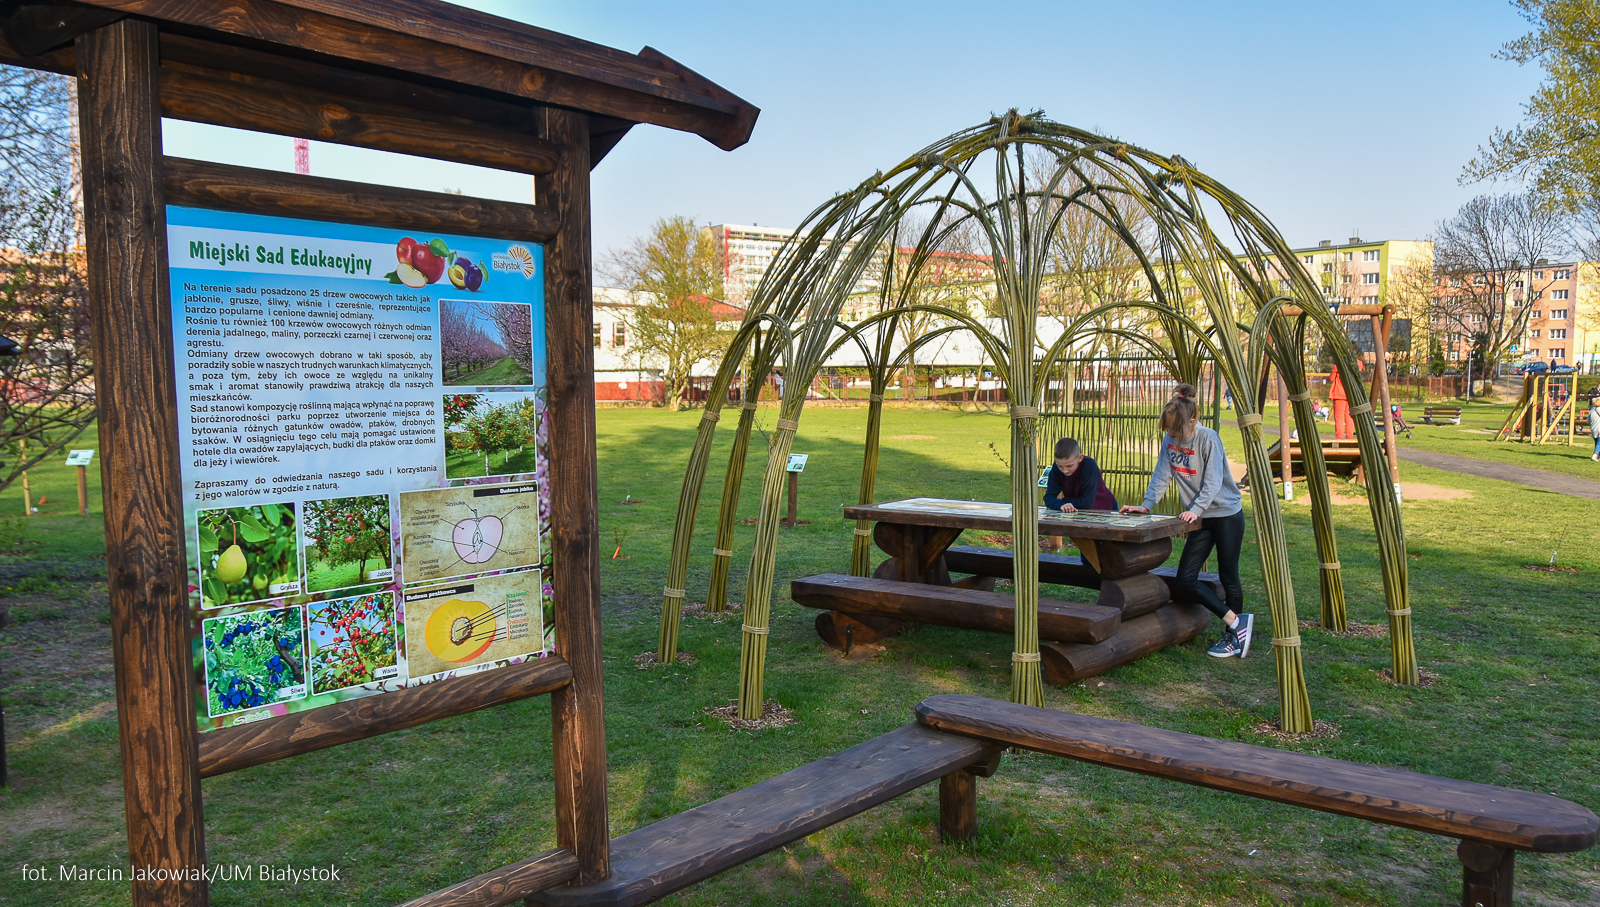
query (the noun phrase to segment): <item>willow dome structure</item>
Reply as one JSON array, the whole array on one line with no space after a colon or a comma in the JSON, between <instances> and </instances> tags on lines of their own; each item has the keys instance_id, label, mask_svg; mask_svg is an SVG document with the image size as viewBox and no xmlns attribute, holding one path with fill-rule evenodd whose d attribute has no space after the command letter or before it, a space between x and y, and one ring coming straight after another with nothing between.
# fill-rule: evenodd
<instances>
[{"instance_id":1,"label":"willow dome structure","mask_svg":"<svg viewBox=\"0 0 1600 907\"><path fill-rule=\"evenodd\" d=\"M742 632L740 718L760 717L777 537L787 460L811 380L832 351L849 342L866 356L873 383L859 500L872 502L883 390L917 345L896 350L895 333L905 318L932 316L936 326L918 342L953 331L968 331L982 345L1009 397L1013 553L1037 552L1036 494L1038 405L1049 377L1093 333L1119 333L1164 361L1178 379L1195 383L1207 358L1233 391L1250 483L1255 490L1274 487L1260 414L1271 368L1286 382L1300 436L1318 437L1303 361L1308 329L1320 331L1342 373L1356 374L1356 354L1317 288L1300 267L1271 267L1295 262L1289 247L1261 211L1187 162L1014 110L943 139L816 209L781 250L751 297L747 314L713 382L681 491L657 652L661 662L674 660L698 509L715 429L734 380L747 376L713 544L708 608L724 608L737 501L762 377L779 368L785 376L769 447L748 578ZM1036 334L1041 303L1059 269L1049 251L1071 218L1088 219L1117 237L1138 262L1145 294L1084 310L1048 348ZM1282 515L1274 495L1256 493L1251 506L1269 609L1284 731L1305 732L1312 727ZM1372 468L1368 498L1378 542L1396 680L1417 683L1401 516L1390 472ZM990 262L990 317L925 302L915 292L918 272L958 235ZM1015 702L1042 705L1036 557L1017 555L1011 697ZM1326 474L1319 445L1304 445L1319 566L1323 626L1344 630L1344 596ZM1384 461L1370 400L1358 382L1347 384L1363 461ZM879 280L878 312L854 324L840 321L841 306L874 269L892 277ZM867 528L856 526L851 572L867 574ZM1126 329L1131 313L1156 326L1164 338Z\"/></svg>"}]
</instances>

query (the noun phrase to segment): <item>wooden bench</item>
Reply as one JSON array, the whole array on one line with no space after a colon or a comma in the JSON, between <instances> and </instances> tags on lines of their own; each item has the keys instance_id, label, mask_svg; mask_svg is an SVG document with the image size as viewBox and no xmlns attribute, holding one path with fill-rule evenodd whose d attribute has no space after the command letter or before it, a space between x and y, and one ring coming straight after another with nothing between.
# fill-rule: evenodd
<instances>
[{"instance_id":1,"label":"wooden bench","mask_svg":"<svg viewBox=\"0 0 1600 907\"><path fill-rule=\"evenodd\" d=\"M1152 612L1168 601L1184 603L1192 600L1178 587L1175 567L1149 566L1148 573L1161 581L1165 588L1165 598L1141 589L1144 581L1137 576L1111 581L1105 580L1079 556L1043 554L1039 554L1039 582L1049 584L1064 585L1103 590L1098 604L1118 608L1125 621ZM1013 552L1009 549L999 549L974 546L954 546L945 551L945 562L949 571L1006 579L1014 579ZM1223 593L1217 574L1202 572L1199 580L1211 586L1220 598Z\"/></svg>"},{"instance_id":2,"label":"wooden bench","mask_svg":"<svg viewBox=\"0 0 1600 907\"><path fill-rule=\"evenodd\" d=\"M1353 476L1361 466L1361 453L1358 441L1351 439L1320 438L1327 474L1344 477ZM1290 444L1291 477L1298 480L1305 476L1304 459L1299 440L1292 440ZM1268 448L1268 458L1273 467L1272 474L1275 479L1281 474L1282 450L1283 444L1281 438ZM1239 487L1249 487L1248 475L1239 479ZM1380 435L1379 442L1380 450L1386 451L1386 442Z\"/></svg>"},{"instance_id":3,"label":"wooden bench","mask_svg":"<svg viewBox=\"0 0 1600 907\"><path fill-rule=\"evenodd\" d=\"M1422 423L1431 425L1442 424L1447 421L1457 425L1461 424L1462 408L1458 406L1425 406L1423 413Z\"/></svg>"},{"instance_id":4,"label":"wooden bench","mask_svg":"<svg viewBox=\"0 0 1600 907\"><path fill-rule=\"evenodd\" d=\"M897 632L907 623L928 623L1009 634L1014 631L1014 600L1012 595L965 588L834 574L825 574L793 580L790 596L798 604L843 614L858 623L843 623L827 613L818 617L818 634L836 648L845 648L844 629L849 629L849 641L857 645ZM1039 599L1039 637L1044 640L1078 643L1099 643L1116 633L1123 617L1119 610L1102 605ZM888 625L872 620L887 619Z\"/></svg>"},{"instance_id":5,"label":"wooden bench","mask_svg":"<svg viewBox=\"0 0 1600 907\"><path fill-rule=\"evenodd\" d=\"M626 907L648 903L941 778L940 827L948 838L963 839L976 834L975 776L988 777L998 764L1001 748L985 741L936 731L913 723L869 741L619 837L610 842L611 877L588 886L549 889L528 898L528 903L562 907L593 904Z\"/></svg>"},{"instance_id":6,"label":"wooden bench","mask_svg":"<svg viewBox=\"0 0 1600 907\"><path fill-rule=\"evenodd\" d=\"M1274 749L966 695L941 695L928 698L917 706L917 721L930 728L1091 763L1459 839L1457 853L1464 870L1462 904L1468 907L1510 907L1515 850L1551 853L1583 850L1595 844L1600 821L1588 808L1553 796Z\"/></svg>"}]
</instances>

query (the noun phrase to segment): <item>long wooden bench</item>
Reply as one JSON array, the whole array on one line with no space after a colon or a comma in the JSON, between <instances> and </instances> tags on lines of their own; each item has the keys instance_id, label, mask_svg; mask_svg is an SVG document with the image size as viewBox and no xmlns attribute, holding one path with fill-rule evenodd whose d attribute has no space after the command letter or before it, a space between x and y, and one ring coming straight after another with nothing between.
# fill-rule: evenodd
<instances>
[{"instance_id":1,"label":"long wooden bench","mask_svg":"<svg viewBox=\"0 0 1600 907\"><path fill-rule=\"evenodd\" d=\"M593 904L626 907L648 903L915 789L940 778L941 828L947 837L966 838L976 833L975 776L989 776L997 765L1001 748L985 741L936 731L913 723L869 741L614 839L610 844L611 874L607 880L586 886L551 889L531 896L528 903L562 907Z\"/></svg>"},{"instance_id":2,"label":"long wooden bench","mask_svg":"<svg viewBox=\"0 0 1600 907\"><path fill-rule=\"evenodd\" d=\"M1510 907L1514 851L1570 852L1594 846L1600 821L1588 808L1553 796L1274 749L966 695L939 695L925 700L917 706L917 720L929 728L1101 765L1459 839L1457 852L1464 871L1462 904L1471 907Z\"/></svg>"},{"instance_id":3,"label":"long wooden bench","mask_svg":"<svg viewBox=\"0 0 1600 907\"><path fill-rule=\"evenodd\" d=\"M1014 596L972 589L836 574L824 574L793 580L790 594L795 603L832 612L840 612L853 618L886 618L893 621L928 623L1011 634L1014 629ZM1040 639L1076 643L1099 643L1116 633L1123 617L1118 609L1092 604L1040 599L1038 613ZM819 621L819 632L825 640L830 637ZM854 643L872 641L854 634ZM878 628L877 636L889 635Z\"/></svg>"},{"instance_id":4,"label":"long wooden bench","mask_svg":"<svg viewBox=\"0 0 1600 907\"><path fill-rule=\"evenodd\" d=\"M1127 591L1140 577L1132 577L1114 581L1106 581L1080 557L1040 553L1039 558L1039 581L1043 583L1105 590L1108 585L1116 587L1116 592L1111 595L1102 594L1098 604L1119 608L1125 620L1153 611L1167 600L1184 604L1192 599L1178 587L1175 567L1154 566L1148 572L1165 583L1167 597L1152 602L1152 596ZM999 549L974 546L953 546L944 553L945 562L950 572L1008 579L1014 578L1013 552L1009 549ZM1223 595L1217 574L1202 572L1199 577L1201 582L1210 585L1218 595Z\"/></svg>"},{"instance_id":5,"label":"long wooden bench","mask_svg":"<svg viewBox=\"0 0 1600 907\"><path fill-rule=\"evenodd\" d=\"M1422 420L1423 424L1435 425L1447 422L1457 425L1461 424L1462 414L1462 408L1458 406L1425 406Z\"/></svg>"}]
</instances>

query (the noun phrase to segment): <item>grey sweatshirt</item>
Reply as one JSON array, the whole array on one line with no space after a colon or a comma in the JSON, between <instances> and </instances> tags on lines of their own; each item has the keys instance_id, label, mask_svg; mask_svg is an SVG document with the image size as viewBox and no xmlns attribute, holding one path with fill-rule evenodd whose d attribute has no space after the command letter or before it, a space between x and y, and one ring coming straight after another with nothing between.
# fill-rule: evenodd
<instances>
[{"instance_id":1,"label":"grey sweatshirt","mask_svg":"<svg viewBox=\"0 0 1600 907\"><path fill-rule=\"evenodd\" d=\"M1196 425L1191 437L1180 443L1167 434L1161 440L1161 451L1143 503L1146 508L1154 508L1172 483L1176 482L1180 501L1184 509L1195 513L1203 519L1231 516L1241 510L1241 493L1228 467L1223 446L1216 432L1208 427Z\"/></svg>"}]
</instances>

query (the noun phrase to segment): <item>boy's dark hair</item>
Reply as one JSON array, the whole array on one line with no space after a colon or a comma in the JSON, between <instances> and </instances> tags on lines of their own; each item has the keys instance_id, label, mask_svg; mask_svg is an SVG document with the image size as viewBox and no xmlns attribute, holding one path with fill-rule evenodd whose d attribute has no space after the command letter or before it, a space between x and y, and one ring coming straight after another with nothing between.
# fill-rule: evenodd
<instances>
[{"instance_id":1,"label":"boy's dark hair","mask_svg":"<svg viewBox=\"0 0 1600 907\"><path fill-rule=\"evenodd\" d=\"M1061 438L1056 442L1054 450L1054 459L1065 459L1070 458L1079 454L1081 449L1078 440L1071 438Z\"/></svg>"}]
</instances>

